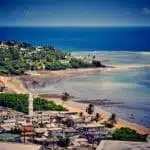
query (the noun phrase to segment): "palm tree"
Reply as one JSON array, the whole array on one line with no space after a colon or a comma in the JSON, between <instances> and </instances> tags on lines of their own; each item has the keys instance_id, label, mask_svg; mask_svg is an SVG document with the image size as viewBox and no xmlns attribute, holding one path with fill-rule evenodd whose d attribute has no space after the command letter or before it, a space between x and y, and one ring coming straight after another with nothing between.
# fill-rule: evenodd
<instances>
[{"instance_id":1,"label":"palm tree","mask_svg":"<svg viewBox=\"0 0 150 150\"><path fill-rule=\"evenodd\" d=\"M95 116L95 120L97 123L100 119L100 114L98 113L97 112Z\"/></svg>"},{"instance_id":2,"label":"palm tree","mask_svg":"<svg viewBox=\"0 0 150 150\"><path fill-rule=\"evenodd\" d=\"M114 113L112 113L111 118L110 116L109 121L113 122L112 123L112 124L116 123L116 114Z\"/></svg>"},{"instance_id":3,"label":"palm tree","mask_svg":"<svg viewBox=\"0 0 150 150\"><path fill-rule=\"evenodd\" d=\"M83 117L83 112L79 112L79 116L82 117Z\"/></svg>"},{"instance_id":4,"label":"palm tree","mask_svg":"<svg viewBox=\"0 0 150 150\"><path fill-rule=\"evenodd\" d=\"M90 115L94 113L94 108L93 104L88 104L90 105L86 108L86 112Z\"/></svg>"},{"instance_id":5,"label":"palm tree","mask_svg":"<svg viewBox=\"0 0 150 150\"><path fill-rule=\"evenodd\" d=\"M70 95L68 94L70 93L64 92L61 99L63 103L69 100Z\"/></svg>"}]
</instances>

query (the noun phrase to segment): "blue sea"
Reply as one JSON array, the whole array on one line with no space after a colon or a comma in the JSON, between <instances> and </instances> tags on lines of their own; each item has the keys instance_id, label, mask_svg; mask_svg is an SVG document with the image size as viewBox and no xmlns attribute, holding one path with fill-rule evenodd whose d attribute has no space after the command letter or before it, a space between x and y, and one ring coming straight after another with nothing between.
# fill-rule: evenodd
<instances>
[{"instance_id":1,"label":"blue sea","mask_svg":"<svg viewBox=\"0 0 150 150\"><path fill-rule=\"evenodd\" d=\"M35 45L54 45L58 48L65 50L69 50L72 51L76 50L81 51L94 51L92 50L98 51L102 50L113 51L111 50L120 51L149 51L150 49L150 27L92 27L48 27L1 27L0 30L0 40L16 40L23 41L31 43Z\"/></svg>"},{"instance_id":2,"label":"blue sea","mask_svg":"<svg viewBox=\"0 0 150 150\"><path fill-rule=\"evenodd\" d=\"M100 99L101 98L112 100L114 102L120 102L123 104L108 106L98 106L109 112L115 112L117 116L128 121L138 123L150 128L150 67L142 67L145 65L150 65L150 27L106 27L96 28L88 27L84 28L66 27L61 28L59 27L48 28L14 27L4 27L0 29L0 40L17 40L26 42L31 43L35 45L53 45L60 49L67 51L72 51L74 55L78 57L82 57L90 55L95 55L96 59L100 60L103 64L116 66L114 65L143 66L139 68L128 70L108 71L104 72L84 73L63 78L56 79L57 82L51 81L51 78L46 80L46 87L31 88L32 92L51 93L61 93L67 90L72 96L78 97L84 100ZM131 114L134 114L134 119L129 118Z\"/></svg>"}]
</instances>

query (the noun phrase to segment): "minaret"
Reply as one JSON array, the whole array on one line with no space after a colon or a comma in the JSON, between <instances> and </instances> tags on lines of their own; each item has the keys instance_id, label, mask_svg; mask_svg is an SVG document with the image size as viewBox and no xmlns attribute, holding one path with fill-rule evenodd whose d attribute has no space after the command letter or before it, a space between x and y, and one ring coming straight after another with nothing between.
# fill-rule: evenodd
<instances>
[{"instance_id":1,"label":"minaret","mask_svg":"<svg viewBox=\"0 0 150 150\"><path fill-rule=\"evenodd\" d=\"M33 115L33 95L30 91L29 95L28 104L28 115L31 116Z\"/></svg>"}]
</instances>

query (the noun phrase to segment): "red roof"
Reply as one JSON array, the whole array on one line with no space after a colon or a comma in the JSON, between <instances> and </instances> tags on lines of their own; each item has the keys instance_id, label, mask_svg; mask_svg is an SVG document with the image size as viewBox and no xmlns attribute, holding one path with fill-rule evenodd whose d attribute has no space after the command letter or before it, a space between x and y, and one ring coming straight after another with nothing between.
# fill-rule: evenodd
<instances>
[{"instance_id":1,"label":"red roof","mask_svg":"<svg viewBox=\"0 0 150 150\"><path fill-rule=\"evenodd\" d=\"M21 131L24 132L32 132L33 130L33 129L32 125L24 125L21 127Z\"/></svg>"}]
</instances>

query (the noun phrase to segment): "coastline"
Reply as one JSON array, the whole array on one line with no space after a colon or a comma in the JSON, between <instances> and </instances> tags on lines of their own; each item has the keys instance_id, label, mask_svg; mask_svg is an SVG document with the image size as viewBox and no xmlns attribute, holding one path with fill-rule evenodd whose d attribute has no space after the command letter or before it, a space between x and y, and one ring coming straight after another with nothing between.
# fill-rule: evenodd
<instances>
[{"instance_id":1,"label":"coastline","mask_svg":"<svg viewBox=\"0 0 150 150\"><path fill-rule=\"evenodd\" d=\"M116 129L123 127L127 127L135 130L139 133L142 134L150 134L150 129L146 127L136 123L132 123L122 119L118 119L117 122L114 127L113 130ZM88 104L84 103L81 103L69 100L69 101L63 104L63 106L67 108L69 111L76 112L83 112L85 115L86 113L85 111ZM104 109L98 108L95 106L95 113L100 113L102 118L104 118L99 122L101 123L105 121L110 117L111 113L103 110ZM62 101L61 98L57 98L52 96L51 97L47 96L47 98L46 97L45 95L44 98L45 98L49 100L53 100L58 104L62 105Z\"/></svg>"},{"instance_id":2,"label":"coastline","mask_svg":"<svg viewBox=\"0 0 150 150\"><path fill-rule=\"evenodd\" d=\"M62 70L46 71L29 71L25 73L27 75L36 77L40 76L45 77L49 76L53 77L60 76L68 76L72 74L74 74L86 72L92 72L107 71L122 71L135 69L144 68L148 68L146 67L150 68L150 64L145 64L141 65L122 65L108 66L103 68L99 67L101 68L97 67L99 68L86 68L70 69Z\"/></svg>"},{"instance_id":3,"label":"coastline","mask_svg":"<svg viewBox=\"0 0 150 150\"><path fill-rule=\"evenodd\" d=\"M65 76L69 76L72 74L80 73L84 72L88 72L107 71L115 71L120 70L124 71L124 70L140 68L146 67L150 67L150 65L143 65L137 66L139 65L132 65L128 66L126 65L122 65L124 66L120 66L101 68L89 68L75 69L71 69L55 71L42 71L26 72L26 75L22 76L0 76L0 80L4 85L8 87L8 91L12 92L21 93L27 93L29 92L27 88L24 85L22 80L24 79L22 78L31 78L31 81L34 76L36 80L36 77L40 78L43 77L50 77ZM148 133L150 134L150 129L138 124L129 122L125 120L119 119L118 118L115 128L126 127L128 127L134 129L138 132L143 134ZM87 107L87 104L75 102L74 101L70 101L64 104L64 106L70 111L72 111L81 112L81 111L85 112L85 108ZM105 120L107 120L110 115L110 113L105 111L100 108L97 110L96 108L96 112L100 113L104 119ZM62 104L61 98L51 97L50 99L54 100L57 104Z\"/></svg>"}]
</instances>

